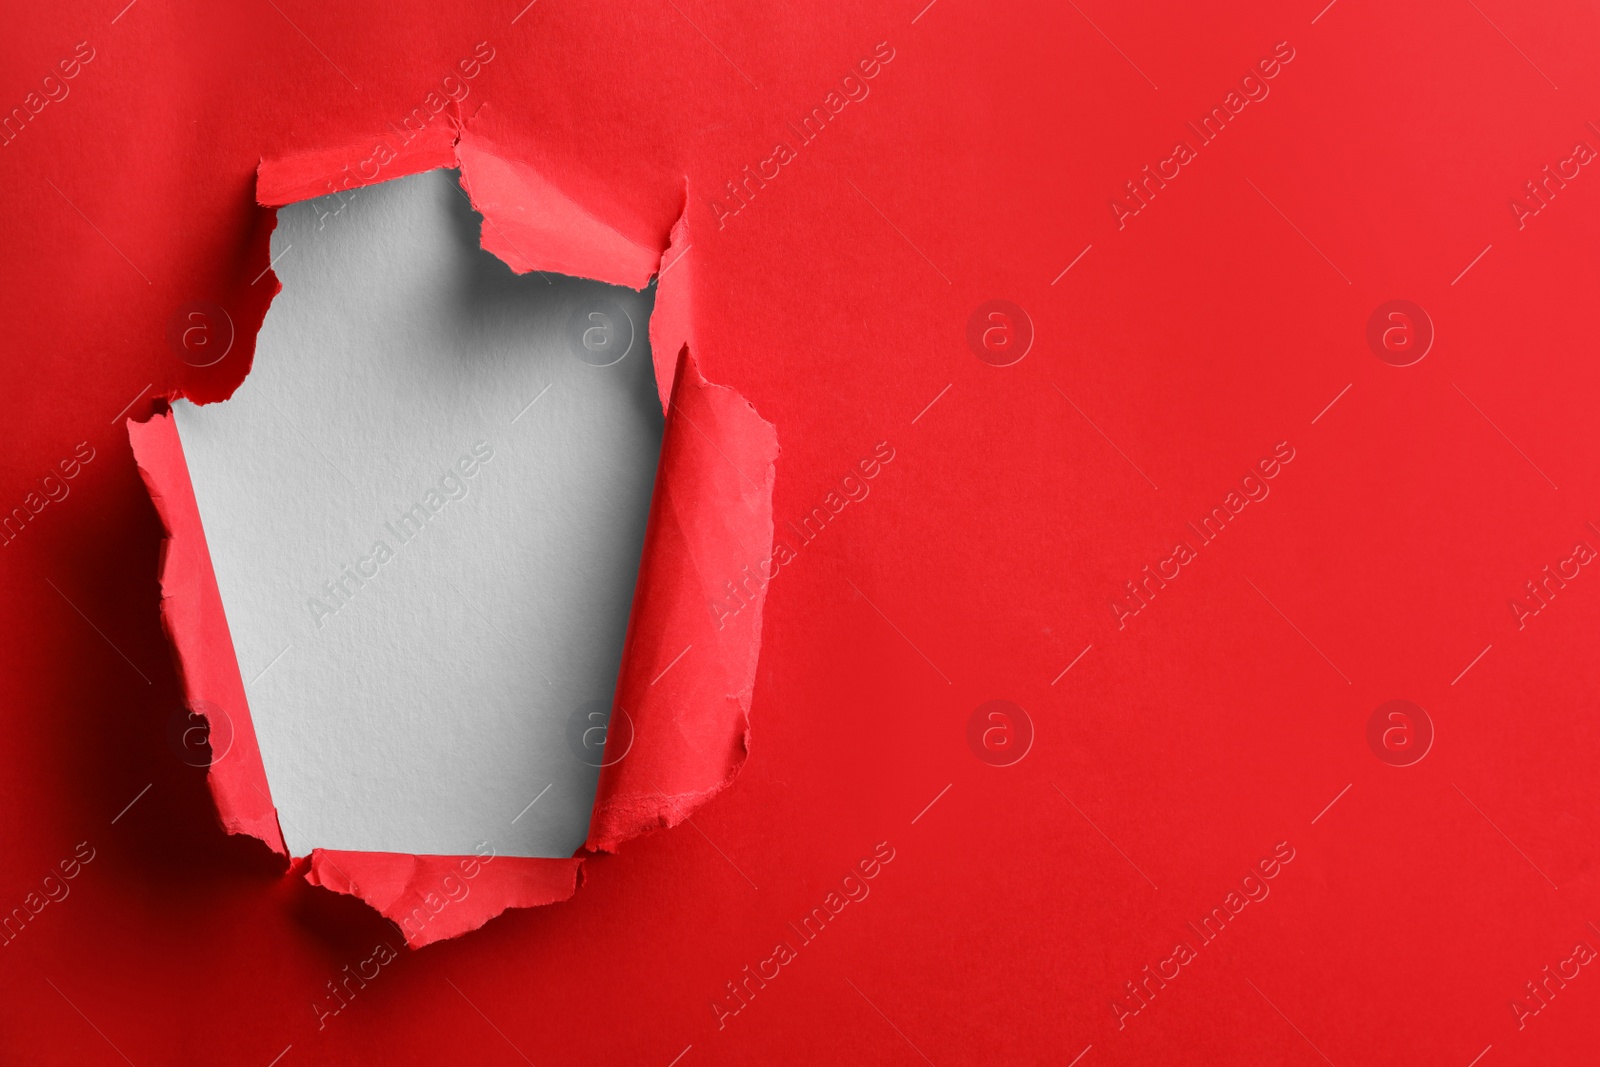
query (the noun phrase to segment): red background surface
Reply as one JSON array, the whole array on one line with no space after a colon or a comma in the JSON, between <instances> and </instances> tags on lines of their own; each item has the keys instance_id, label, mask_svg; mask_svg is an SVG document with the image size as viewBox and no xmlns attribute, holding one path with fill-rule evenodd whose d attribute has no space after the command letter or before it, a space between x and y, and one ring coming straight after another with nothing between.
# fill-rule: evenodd
<instances>
[{"instance_id":1,"label":"red background surface","mask_svg":"<svg viewBox=\"0 0 1600 1067\"><path fill-rule=\"evenodd\" d=\"M309 5L291 0L214 7L144 1L11 8L0 42L6 109L86 39L96 56L0 155L7 423L0 504L8 512L81 440L96 457L0 554L7 641L0 642L0 909L16 907L83 840L96 857L0 954L0 1058L27 1063L752 1063L1026 1063L1543 1064L1593 1061L1600 980L1587 966L1521 1029L1509 1002L1582 941L1598 946L1593 636L1600 631L1600 582L1585 570L1520 631L1506 603L1600 521L1591 310L1600 180L1585 169L1520 231L1507 201L1594 132L1599 15L1577 4L1310 4L979 6L967 0L798 8L652 0L626 5ZM166 742L181 700L157 613L160 526L134 468L120 414L144 417L166 390L224 391L245 372L241 356L194 371L166 346L167 320L187 300L248 303L247 253L266 216L252 204L257 159L380 136L483 39L498 53L471 88L570 186L665 235L691 182L697 351L707 378L738 388L779 431L778 523L808 510L881 439L897 458L771 585L747 766L736 783L683 826L595 860L571 903L506 914L468 937L401 955L319 1031L323 985L397 935L364 905L290 879L263 845L218 830L203 779ZM1271 489L1120 632L1107 602L1281 440L1297 450ZM1285 39L1297 55L1229 128L1119 232L1107 202ZM1282 840L1297 851L1270 888L1120 1031L1109 1003ZM720 230L705 195L759 160L881 40L896 57L822 135ZM1422 304L1438 331L1428 358L1406 369L1380 363L1363 338L1372 309L1394 297ZM964 340L972 309L995 297L1024 306L1038 334L1025 360L1001 369L979 361ZM1438 737L1420 764L1392 768L1367 747L1367 717L1395 697L1426 708ZM989 767L967 745L968 716L995 697L1027 708L1037 739L1020 764ZM883 840L896 856L812 945L788 930ZM783 938L799 956L720 1029L711 1002Z\"/></svg>"}]
</instances>

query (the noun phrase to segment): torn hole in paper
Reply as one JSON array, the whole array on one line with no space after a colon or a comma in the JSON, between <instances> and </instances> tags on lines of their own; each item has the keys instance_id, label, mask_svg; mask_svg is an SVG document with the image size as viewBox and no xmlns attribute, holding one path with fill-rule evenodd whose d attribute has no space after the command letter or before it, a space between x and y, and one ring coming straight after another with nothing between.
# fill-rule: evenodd
<instances>
[{"instance_id":1,"label":"torn hole in paper","mask_svg":"<svg viewBox=\"0 0 1600 1067\"><path fill-rule=\"evenodd\" d=\"M288 284L259 338L255 369L229 403L199 408L175 401L173 414L130 427L138 459L172 537L163 568L164 612L190 697L235 720L235 750L210 773L223 823L297 857L309 881L360 896L401 925L413 946L473 928L501 909L562 899L576 888L579 845L612 850L639 831L673 825L730 781L744 757L761 613L717 632L701 567L770 544L774 433L735 392L704 382L686 349L688 269L678 266L658 297L680 351L647 367L649 295L545 273L527 248L517 277L480 251L472 214L449 172L433 170L343 195L337 217L324 202L284 210L279 237L307 227L302 265L279 264ZM578 233L563 265L625 250L615 276L638 270L630 241L596 251L592 233ZM521 163L466 180L477 197ZM457 893L469 864L483 877L470 904ZM498 197L553 195L524 177ZM536 248L560 239L505 224ZM663 260L689 246L682 219ZM666 395L665 446L652 381ZM567 211L569 228L600 225ZM632 742L613 759L621 724ZM349 237L316 238L343 225Z\"/></svg>"}]
</instances>

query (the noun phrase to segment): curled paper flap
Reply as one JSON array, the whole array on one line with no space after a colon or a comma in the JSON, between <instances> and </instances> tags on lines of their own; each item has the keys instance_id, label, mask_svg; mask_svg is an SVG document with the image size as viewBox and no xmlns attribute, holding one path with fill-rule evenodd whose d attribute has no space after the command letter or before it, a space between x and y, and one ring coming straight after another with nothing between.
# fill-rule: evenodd
<instances>
[{"instance_id":1,"label":"curled paper flap","mask_svg":"<svg viewBox=\"0 0 1600 1067\"><path fill-rule=\"evenodd\" d=\"M362 899L397 926L409 946L415 948L474 930L507 908L539 906L567 899L576 891L583 859L543 859L484 856L427 856L314 849L309 857L296 863L309 883Z\"/></svg>"},{"instance_id":2,"label":"curled paper flap","mask_svg":"<svg viewBox=\"0 0 1600 1067\"><path fill-rule=\"evenodd\" d=\"M662 259L659 244L628 237L581 206L536 169L482 134L482 119L464 131L456 149L466 189L474 206L484 217L480 244L518 273L538 270L589 278L642 290L659 268Z\"/></svg>"},{"instance_id":3,"label":"curled paper flap","mask_svg":"<svg viewBox=\"0 0 1600 1067\"><path fill-rule=\"evenodd\" d=\"M748 753L750 704L760 645L767 576L762 558L769 564L772 540L772 493L778 449L775 431L738 392L706 382L685 347L680 354L665 434L612 722L625 713L633 721L634 745L627 756L603 768L587 846L612 851L622 842L654 827L675 825L731 781Z\"/></svg>"},{"instance_id":4,"label":"curled paper flap","mask_svg":"<svg viewBox=\"0 0 1600 1067\"><path fill-rule=\"evenodd\" d=\"M170 413L161 413L144 423L126 422L138 470L167 532L159 566L162 623L172 648L186 703L192 712L204 718L213 746L207 781L223 826L229 832L257 836L276 852L287 855L245 697L245 693L178 433ZM232 738L226 749L218 752L223 737Z\"/></svg>"},{"instance_id":5,"label":"curled paper flap","mask_svg":"<svg viewBox=\"0 0 1600 1067\"><path fill-rule=\"evenodd\" d=\"M277 207L328 195L341 195L361 187L429 170L457 165L456 144L461 132L459 117L453 101L443 119L428 125L419 132L390 130L371 146L342 146L283 158L263 159L257 169L256 200L262 206Z\"/></svg>"},{"instance_id":6,"label":"curled paper flap","mask_svg":"<svg viewBox=\"0 0 1600 1067\"><path fill-rule=\"evenodd\" d=\"M683 210L671 228L669 245L661 258L654 309L649 324L649 336L658 389L664 409L668 406L681 351L686 347L693 351L691 299L694 264L687 258L693 246L689 233L688 208L689 188L685 178Z\"/></svg>"}]
</instances>

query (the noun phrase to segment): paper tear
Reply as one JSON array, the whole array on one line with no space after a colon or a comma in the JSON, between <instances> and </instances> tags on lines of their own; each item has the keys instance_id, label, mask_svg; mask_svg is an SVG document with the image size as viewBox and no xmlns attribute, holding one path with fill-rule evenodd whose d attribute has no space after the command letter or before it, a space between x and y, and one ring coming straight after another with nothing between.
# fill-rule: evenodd
<instances>
[{"instance_id":1,"label":"paper tear","mask_svg":"<svg viewBox=\"0 0 1600 1067\"><path fill-rule=\"evenodd\" d=\"M297 861L295 867L310 884L360 898L395 924L410 947L415 948L473 931L508 908L538 906L566 900L574 894L581 878L582 859L533 859L520 857L440 856L355 852L314 849L311 856Z\"/></svg>"},{"instance_id":2,"label":"paper tear","mask_svg":"<svg viewBox=\"0 0 1600 1067\"><path fill-rule=\"evenodd\" d=\"M693 265L687 258L692 248L688 223L689 194L688 179L685 177L683 209L671 229L668 248L662 253L657 280L656 300L649 325L649 335L658 389L664 409L668 406L680 353L686 346L693 351L691 296L692 291Z\"/></svg>"},{"instance_id":3,"label":"paper tear","mask_svg":"<svg viewBox=\"0 0 1600 1067\"><path fill-rule=\"evenodd\" d=\"M530 165L512 156L483 136L470 130L464 132L456 148L464 187L483 218L481 245L517 272L547 271L643 289L660 265L661 249L634 242L586 211Z\"/></svg>"},{"instance_id":4,"label":"paper tear","mask_svg":"<svg viewBox=\"0 0 1600 1067\"><path fill-rule=\"evenodd\" d=\"M366 186L438 168L457 166L456 147L462 124L454 100L442 117L393 149L388 138L380 143L386 147L381 153L374 147L341 146L270 160L262 158L257 171L256 200L261 205L272 208L329 195L345 196Z\"/></svg>"},{"instance_id":5,"label":"paper tear","mask_svg":"<svg viewBox=\"0 0 1600 1067\"><path fill-rule=\"evenodd\" d=\"M657 382L668 416L613 710L631 718L635 733L628 755L602 770L586 850L608 852L649 829L675 826L734 779L750 750L749 716L761 636L766 583L745 590L747 608L725 624L711 608L726 593L707 584L765 554L773 538L772 499L778 450L776 430L736 391L706 381L691 355L688 200L669 237L650 246L575 201L526 161L506 158L492 141L453 115L377 168L350 165L362 153L341 148L260 163L257 200L270 207L348 190L441 166L457 166L484 223L482 245L518 272L547 269L642 288L658 277L657 312L650 322ZM231 833L248 833L286 855L186 464L172 417L164 413L128 428L137 463L168 533L162 556L163 619L191 708L229 717L236 738L228 759L212 764L208 778L223 826ZM412 948L473 930L507 908L535 906L569 898L581 880L582 854L566 860L502 857L483 865L470 893L438 909L439 887L475 858L315 850L294 865L311 884L356 896L396 922ZM430 918L416 924L419 906Z\"/></svg>"},{"instance_id":6,"label":"paper tear","mask_svg":"<svg viewBox=\"0 0 1600 1067\"><path fill-rule=\"evenodd\" d=\"M276 852L287 856L253 726L246 708L244 687L178 433L170 413L162 413L141 424L130 419L126 423L136 464L167 533L160 556L161 615L188 707L205 718L212 736L223 736L223 716L234 740L228 754L210 764L207 781L226 832L257 836Z\"/></svg>"},{"instance_id":7,"label":"paper tear","mask_svg":"<svg viewBox=\"0 0 1600 1067\"><path fill-rule=\"evenodd\" d=\"M724 574L738 574L755 552L772 542L772 493L778 449L776 432L738 392L705 381L685 346L680 352L643 554L615 705L634 719L635 743L630 756L603 769L587 847L613 852L620 843L651 828L673 826L733 780L749 751L749 709L759 653L766 584L762 580L739 594L751 609L725 619L712 606L726 592L709 584Z\"/></svg>"}]
</instances>

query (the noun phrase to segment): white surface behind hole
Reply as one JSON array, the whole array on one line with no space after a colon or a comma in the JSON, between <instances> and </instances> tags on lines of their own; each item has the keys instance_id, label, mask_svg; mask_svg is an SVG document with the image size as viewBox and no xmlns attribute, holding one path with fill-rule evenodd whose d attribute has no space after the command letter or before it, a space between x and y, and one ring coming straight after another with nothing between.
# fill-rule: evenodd
<instances>
[{"instance_id":1,"label":"white surface behind hole","mask_svg":"<svg viewBox=\"0 0 1600 1067\"><path fill-rule=\"evenodd\" d=\"M260 334L253 370L231 400L201 407L178 401L174 408L274 800L292 854L318 848L464 855L486 840L504 855L569 856L585 839L598 773L568 742L569 718L586 701L609 701L614 690L660 443L662 422L646 340L651 295L557 276L516 275L478 246L478 223L450 171L431 171L360 190L338 212L334 198L282 208L271 248L283 285ZM610 300L633 321L633 346L619 363L599 368L577 357L569 344L573 321ZM398 541L396 521L481 441L494 452L408 543ZM335 605L322 586L368 555L378 541L394 552L331 616L309 607L310 597Z\"/></svg>"}]
</instances>

